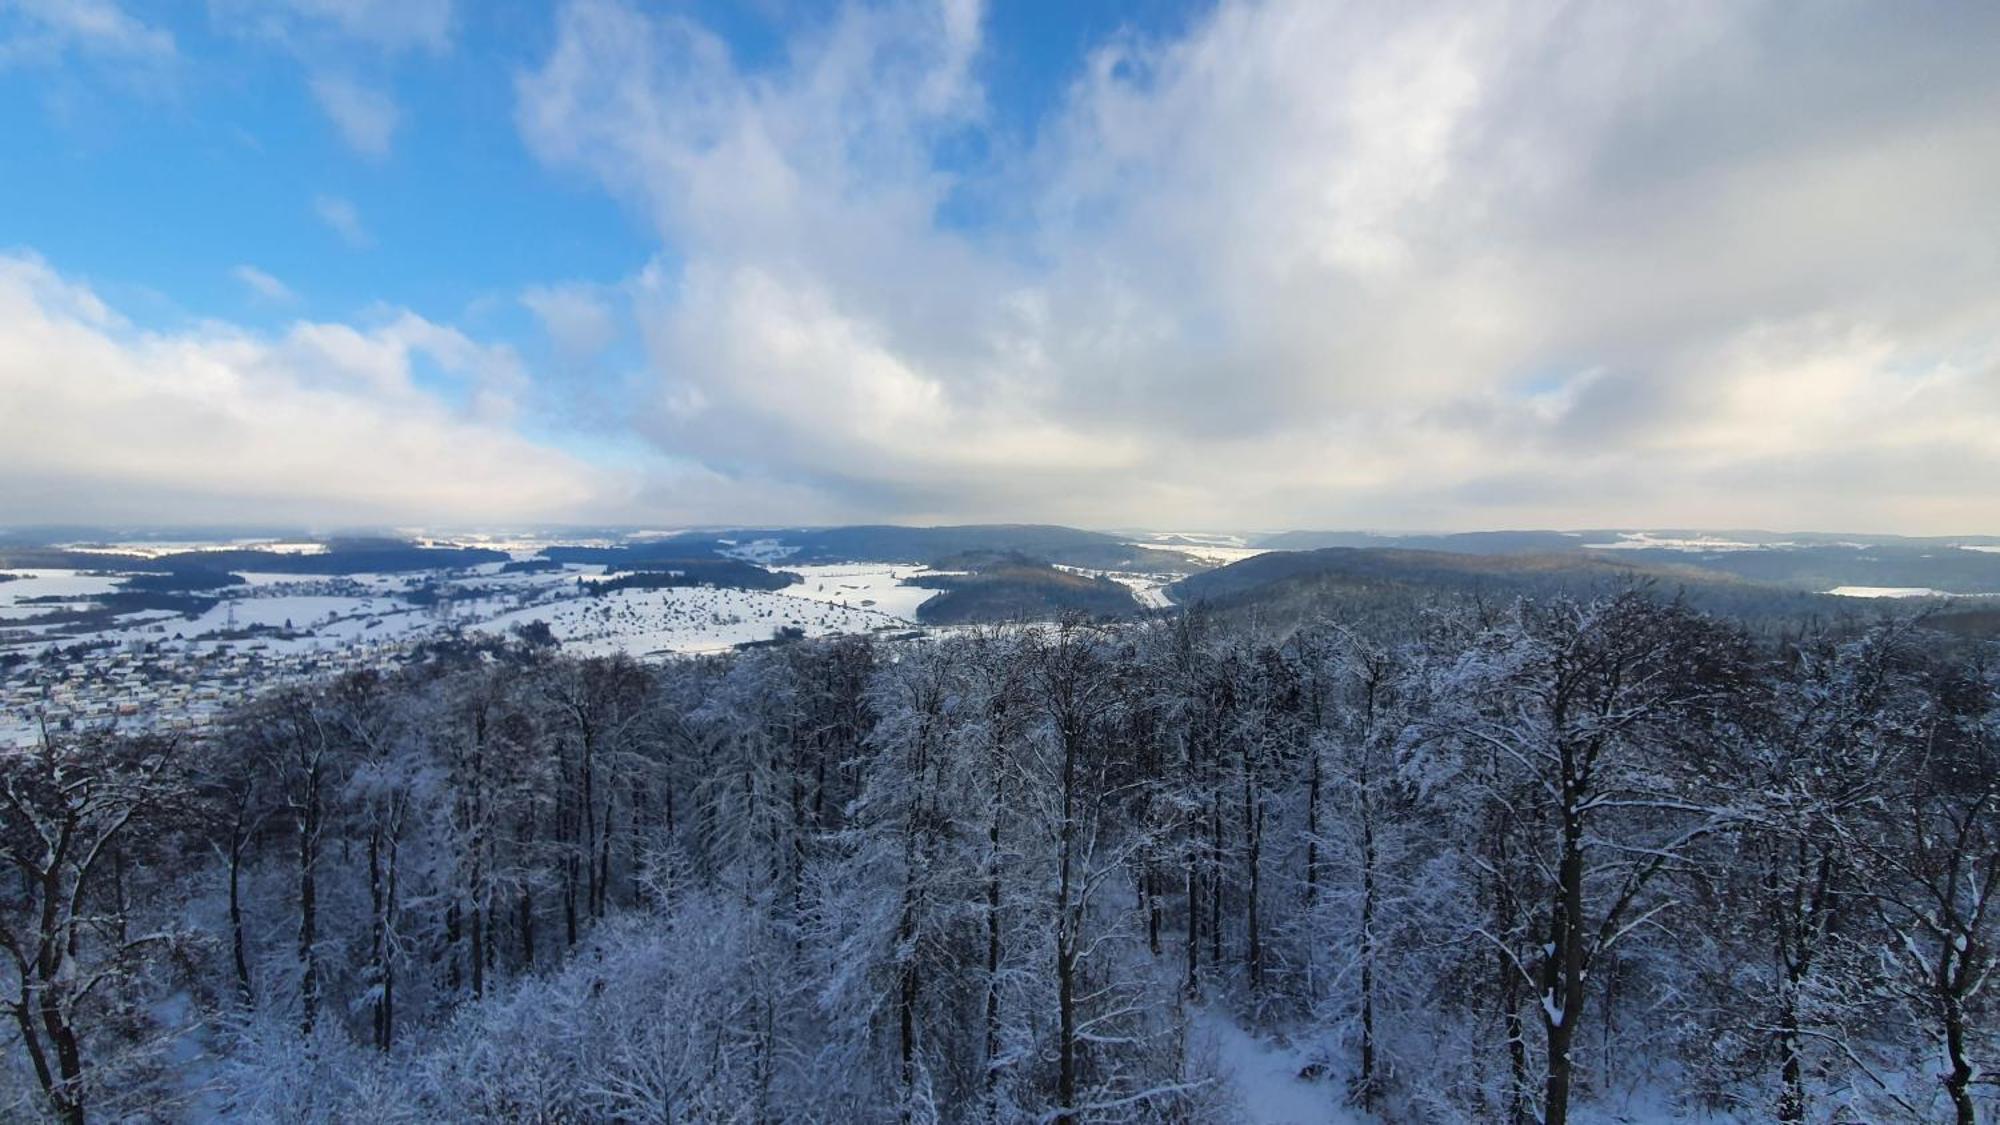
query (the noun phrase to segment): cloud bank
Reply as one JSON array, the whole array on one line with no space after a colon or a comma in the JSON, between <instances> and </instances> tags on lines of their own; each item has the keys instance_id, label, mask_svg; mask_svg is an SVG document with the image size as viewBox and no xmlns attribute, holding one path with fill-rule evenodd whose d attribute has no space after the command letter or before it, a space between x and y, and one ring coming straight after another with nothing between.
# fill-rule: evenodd
<instances>
[{"instance_id":1,"label":"cloud bank","mask_svg":"<svg viewBox=\"0 0 2000 1125\"><path fill-rule=\"evenodd\" d=\"M257 335L219 324L170 333L138 331L90 289L60 276L38 258L0 255L0 448L6 449L0 504L10 523L283 523L334 528L367 524L534 520L569 522L604 516L629 485L602 470L523 438L508 424L525 381L514 357L409 313L387 314L371 328L300 321L278 335Z\"/></svg>"},{"instance_id":2,"label":"cloud bank","mask_svg":"<svg viewBox=\"0 0 2000 1125\"><path fill-rule=\"evenodd\" d=\"M776 41L746 53L681 5L565 0L512 78L512 125L552 182L606 192L630 208L645 266L624 277L555 277L518 291L519 350L398 309L262 332L215 322L170 331L134 328L91 289L29 253L0 257L0 511L18 520L627 521L636 523L1053 520L1097 526L1317 527L1748 526L1950 533L2000 531L2000 67L2000 7L1954 4L1339 3L1322 0L1220 0L1171 33L1117 32L1094 44L1032 114L997 77L1027 45L993 40L977 0L849 2L779 29ZM388 86L388 68L447 59L481 10L437 0L212 2L213 24L295 53L320 109L378 171L424 143ZM173 37L96 0L85 5L0 4L0 65L53 65L70 56L176 58ZM307 212L354 250L377 246L353 203L322 192ZM287 284L246 264L234 276L269 308L293 299ZM534 230L495 230L532 254Z\"/></svg>"},{"instance_id":3,"label":"cloud bank","mask_svg":"<svg viewBox=\"0 0 2000 1125\"><path fill-rule=\"evenodd\" d=\"M722 39L680 15L609 0L565 6L549 57L518 81L522 135L548 165L587 174L628 201L658 232L662 260L630 284L651 367L634 414L650 441L742 480L798 487L829 509L905 518L1055 518L1102 524L1461 526L1679 523L1976 530L2000 524L2000 223L2000 76L1982 47L2000 39L1993 11L1957 5L1894 13L1871 5L1342 5L1310 0L1221 4L1177 39L1114 38L1095 49L1053 115L1024 135L997 124L981 84L981 13L969 2L851 7L791 37L776 63L739 62Z\"/></svg>"}]
</instances>

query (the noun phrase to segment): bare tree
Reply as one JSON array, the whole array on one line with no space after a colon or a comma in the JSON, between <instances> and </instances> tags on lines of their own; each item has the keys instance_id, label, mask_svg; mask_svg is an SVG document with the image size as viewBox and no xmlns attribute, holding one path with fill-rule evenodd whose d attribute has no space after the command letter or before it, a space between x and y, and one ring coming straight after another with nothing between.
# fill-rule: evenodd
<instances>
[{"instance_id":1,"label":"bare tree","mask_svg":"<svg viewBox=\"0 0 2000 1125\"><path fill-rule=\"evenodd\" d=\"M107 885L110 857L127 837L147 830L150 821L186 793L176 767L177 742L168 738L62 740L45 733L37 747L0 754L0 797L8 814L0 820L0 851L21 876L17 887L0 897L0 947L6 950L16 985L7 1003L51 1114L66 1122L84 1122L89 1083L84 1041L91 1003L109 983L128 976L140 954L169 940L165 933L130 934L121 899Z\"/></svg>"}]
</instances>

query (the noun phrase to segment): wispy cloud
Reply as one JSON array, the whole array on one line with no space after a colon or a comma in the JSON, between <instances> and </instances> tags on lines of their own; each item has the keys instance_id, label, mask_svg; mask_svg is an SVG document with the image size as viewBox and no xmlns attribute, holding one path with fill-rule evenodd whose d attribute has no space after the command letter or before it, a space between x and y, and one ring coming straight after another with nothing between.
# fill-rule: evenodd
<instances>
[{"instance_id":1,"label":"wispy cloud","mask_svg":"<svg viewBox=\"0 0 2000 1125\"><path fill-rule=\"evenodd\" d=\"M232 269L231 275L245 287L255 298L272 303L288 304L297 300L296 294L290 287L274 276L249 264L240 264Z\"/></svg>"},{"instance_id":2,"label":"wispy cloud","mask_svg":"<svg viewBox=\"0 0 2000 1125\"><path fill-rule=\"evenodd\" d=\"M385 92L362 85L351 78L335 74L322 74L310 81L314 98L351 147L365 156L380 158L388 155L401 114L394 100Z\"/></svg>"},{"instance_id":3,"label":"wispy cloud","mask_svg":"<svg viewBox=\"0 0 2000 1125\"><path fill-rule=\"evenodd\" d=\"M321 221L343 239L350 247L361 249L373 246L373 238L364 225L357 209L350 201L340 197L328 195L319 195L313 201L314 211Z\"/></svg>"},{"instance_id":4,"label":"wispy cloud","mask_svg":"<svg viewBox=\"0 0 2000 1125\"><path fill-rule=\"evenodd\" d=\"M172 60L178 53L172 33L152 26L126 12L115 0L8 0L0 5L0 67L11 63L54 62L70 52L133 63L157 63Z\"/></svg>"},{"instance_id":5,"label":"wispy cloud","mask_svg":"<svg viewBox=\"0 0 2000 1125\"><path fill-rule=\"evenodd\" d=\"M378 160L388 156L405 113L394 92L398 64L411 54L442 57L454 50L455 14L452 0L208 0L212 26L239 39L264 45L295 60L314 98L350 148L365 157Z\"/></svg>"},{"instance_id":6,"label":"wispy cloud","mask_svg":"<svg viewBox=\"0 0 2000 1125\"><path fill-rule=\"evenodd\" d=\"M299 49L308 48L314 40L337 39L389 51L420 50L441 54L452 47L454 16L452 0L211 0L210 7L215 22L224 28L268 39Z\"/></svg>"}]
</instances>

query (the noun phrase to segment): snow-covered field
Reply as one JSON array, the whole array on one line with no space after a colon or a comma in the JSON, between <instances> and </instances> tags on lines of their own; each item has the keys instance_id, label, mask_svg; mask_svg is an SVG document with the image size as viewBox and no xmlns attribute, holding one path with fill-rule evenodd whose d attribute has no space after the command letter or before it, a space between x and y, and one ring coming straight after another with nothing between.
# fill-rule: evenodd
<instances>
[{"instance_id":1,"label":"snow-covered field","mask_svg":"<svg viewBox=\"0 0 2000 1125\"><path fill-rule=\"evenodd\" d=\"M91 596L109 592L118 586L118 577L88 574L84 571L56 569L18 569L5 572L21 577L11 581L0 582L0 621L18 620L66 608L78 608L88 603ZM28 599L54 597L76 600L57 603L28 604Z\"/></svg>"},{"instance_id":2,"label":"snow-covered field","mask_svg":"<svg viewBox=\"0 0 2000 1125\"><path fill-rule=\"evenodd\" d=\"M1108 578L1126 587L1140 604L1147 608L1164 608L1174 604L1165 591L1165 587L1178 580L1183 575L1171 573L1159 573L1147 574L1063 566L1058 565L1057 569L1094 578Z\"/></svg>"},{"instance_id":3,"label":"snow-covered field","mask_svg":"<svg viewBox=\"0 0 2000 1125\"><path fill-rule=\"evenodd\" d=\"M869 632L877 629L909 627L909 619L861 603L866 600L857 594L844 602L833 597L798 594L798 585L780 593L703 587L650 590L625 589L594 597L575 597L500 614L476 625L481 631L498 632L537 621L545 622L568 651L584 655L603 655L620 652L641 656L725 651L741 643L768 640L781 628L799 628L810 636Z\"/></svg>"},{"instance_id":4,"label":"snow-covered field","mask_svg":"<svg viewBox=\"0 0 2000 1125\"><path fill-rule=\"evenodd\" d=\"M1267 549L1243 546L1208 544L1175 544L1136 542L1131 545L1159 550L1175 552L1208 562L1226 564L1268 553Z\"/></svg>"},{"instance_id":5,"label":"snow-covered field","mask_svg":"<svg viewBox=\"0 0 2000 1125\"><path fill-rule=\"evenodd\" d=\"M57 649L79 654L69 659L0 662L0 745L30 741L44 718L86 724L198 721L224 697L237 698L279 683L393 662L408 645L459 630L497 635L540 621L571 654L652 657L720 652L791 630L810 637L913 631L917 606L939 592L899 582L926 569L915 564L793 567L805 580L775 591L718 588L622 589L595 595L589 584L605 567L574 565L552 570L502 574L497 562L460 571L332 577L247 573L244 583L199 596L218 600L195 616L163 609L78 620L28 623L56 610L90 610L96 597L119 589L120 577L73 571L11 571L25 577L0 584L0 656L40 658ZM21 604L39 596L57 601Z\"/></svg>"},{"instance_id":6,"label":"snow-covered field","mask_svg":"<svg viewBox=\"0 0 2000 1125\"><path fill-rule=\"evenodd\" d=\"M914 621L917 607L940 591L934 589L899 585L902 579L931 571L923 565L846 564L836 565L780 566L785 570L800 574L804 581L779 592L781 596L804 598L877 611L905 621Z\"/></svg>"},{"instance_id":7,"label":"snow-covered field","mask_svg":"<svg viewBox=\"0 0 2000 1125\"><path fill-rule=\"evenodd\" d=\"M1953 596L1935 589L1923 587L1887 587L1848 585L1833 588L1825 592L1835 596L1862 598L1912 598Z\"/></svg>"},{"instance_id":8,"label":"snow-covered field","mask_svg":"<svg viewBox=\"0 0 2000 1125\"><path fill-rule=\"evenodd\" d=\"M1339 1081L1302 1079L1298 1074L1313 1060L1295 1046L1281 1045L1251 1033L1223 1013L1204 1009L1195 1014L1196 1046L1211 1049L1218 1070L1234 1087L1240 1120L1245 1125L1360 1125L1365 1119L1342 1107L1342 1090Z\"/></svg>"},{"instance_id":9,"label":"snow-covered field","mask_svg":"<svg viewBox=\"0 0 2000 1125\"><path fill-rule=\"evenodd\" d=\"M1167 531L1147 533L1138 540L1139 544L1178 550L1185 544L1196 544L1225 547L1246 547L1249 541L1240 534L1192 531Z\"/></svg>"},{"instance_id":10,"label":"snow-covered field","mask_svg":"<svg viewBox=\"0 0 2000 1125\"><path fill-rule=\"evenodd\" d=\"M917 564L819 565L790 568L805 580L776 592L720 589L623 590L592 597L578 582L603 575L602 566L571 566L555 571L502 574L498 563L449 574L356 575L333 578L246 572L244 585L218 591L221 602L195 619L161 612L121 616L111 628L80 634L27 626L15 638L17 646L31 652L53 645L105 640L117 644L203 637L221 643L250 643L276 653L309 653L361 642L409 641L451 626L495 633L539 620L576 651L597 654L622 651L641 656L719 651L744 642L767 640L780 628L797 628L812 636L913 627L917 608L938 591L899 583L927 569ZM118 589L119 578L72 571L23 571L18 581L0 583L0 625L65 608L87 608L91 597ZM428 585L441 597L441 604L415 604L406 596ZM66 599L57 603L22 604L24 599L49 596Z\"/></svg>"},{"instance_id":11,"label":"snow-covered field","mask_svg":"<svg viewBox=\"0 0 2000 1125\"><path fill-rule=\"evenodd\" d=\"M70 544L64 546L63 550L80 553L129 556L136 556L149 559L188 552L251 549L286 554L323 554L327 549L324 543L279 541L251 538L240 538L226 541L154 541Z\"/></svg>"},{"instance_id":12,"label":"snow-covered field","mask_svg":"<svg viewBox=\"0 0 2000 1125\"><path fill-rule=\"evenodd\" d=\"M1783 542L1761 544L1725 539L1713 536L1679 537L1661 537L1648 532L1621 532L1617 541L1605 543L1588 543L1581 545L1587 549L1607 550L1630 549L1661 549L1691 551L1738 551L1787 546L1792 544Z\"/></svg>"}]
</instances>

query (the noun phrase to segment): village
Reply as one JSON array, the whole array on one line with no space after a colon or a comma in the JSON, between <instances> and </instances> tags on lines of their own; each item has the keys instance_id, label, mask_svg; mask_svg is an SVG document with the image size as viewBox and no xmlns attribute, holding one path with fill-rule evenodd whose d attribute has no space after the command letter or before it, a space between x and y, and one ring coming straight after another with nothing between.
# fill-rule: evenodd
<instances>
[{"instance_id":1,"label":"village","mask_svg":"<svg viewBox=\"0 0 2000 1125\"><path fill-rule=\"evenodd\" d=\"M38 741L43 732L72 733L113 729L129 732L189 729L203 726L240 701L279 686L357 670L389 668L406 658L414 645L400 639L313 650L285 650L259 641L241 645L159 641L95 647L49 648L38 656L0 664L0 745Z\"/></svg>"},{"instance_id":2,"label":"village","mask_svg":"<svg viewBox=\"0 0 2000 1125\"><path fill-rule=\"evenodd\" d=\"M578 655L630 654L643 659L716 652L767 641L782 630L798 636L908 630L917 604L935 591L899 584L922 567L876 565L803 567L806 580L776 592L701 585L667 589L614 589L592 595L603 566L589 565L505 573L496 564L458 570L312 577L251 574L197 612L145 611L50 624L49 610L93 614L118 580L112 575L70 570L22 570L0 590L0 746L32 745L48 734L193 730L211 724L232 708L279 687L367 669L386 669L418 658L423 644L459 633L511 636L518 630L547 627L549 640Z\"/></svg>"}]
</instances>

